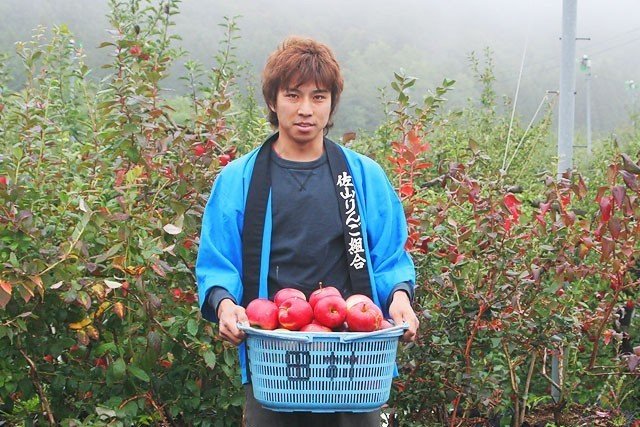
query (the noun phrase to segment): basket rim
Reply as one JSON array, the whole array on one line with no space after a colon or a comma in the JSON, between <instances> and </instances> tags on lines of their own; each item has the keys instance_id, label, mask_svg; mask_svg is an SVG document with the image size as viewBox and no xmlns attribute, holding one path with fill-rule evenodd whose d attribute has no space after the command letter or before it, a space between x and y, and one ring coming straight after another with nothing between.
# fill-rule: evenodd
<instances>
[{"instance_id":1,"label":"basket rim","mask_svg":"<svg viewBox=\"0 0 640 427\"><path fill-rule=\"evenodd\" d=\"M275 331L258 329L238 322L237 326L248 335L260 336L270 338L280 338L278 339L306 342L311 342L315 340L321 340L327 338L338 339L342 342L349 342L363 339L376 338L395 338L401 336L409 327L408 323L404 322L400 325L395 326L386 329L363 333L357 332L311 332L289 331Z\"/></svg>"}]
</instances>

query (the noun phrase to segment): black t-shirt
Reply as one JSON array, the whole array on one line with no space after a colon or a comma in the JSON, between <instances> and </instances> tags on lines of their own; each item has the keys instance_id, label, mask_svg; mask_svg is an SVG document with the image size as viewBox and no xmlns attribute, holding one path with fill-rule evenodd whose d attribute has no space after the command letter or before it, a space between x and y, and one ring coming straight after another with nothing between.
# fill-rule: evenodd
<instances>
[{"instance_id":1,"label":"black t-shirt","mask_svg":"<svg viewBox=\"0 0 640 427\"><path fill-rule=\"evenodd\" d=\"M290 287L302 290L307 296L319 287L317 283L322 282L323 286L333 286L340 290L345 297L351 294L351 287L343 231L335 188L331 175L326 153L316 160L308 162L289 161L280 157L273 153L271 164L272 200L272 226L271 249L268 278L270 298L280 289Z\"/></svg>"}]
</instances>

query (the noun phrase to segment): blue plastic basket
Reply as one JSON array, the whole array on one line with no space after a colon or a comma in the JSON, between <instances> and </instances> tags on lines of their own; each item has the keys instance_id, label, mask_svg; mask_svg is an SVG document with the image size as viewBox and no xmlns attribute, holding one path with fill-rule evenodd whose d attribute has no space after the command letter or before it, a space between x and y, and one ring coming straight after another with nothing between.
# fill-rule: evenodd
<instances>
[{"instance_id":1,"label":"blue plastic basket","mask_svg":"<svg viewBox=\"0 0 640 427\"><path fill-rule=\"evenodd\" d=\"M283 332L267 331L238 325L247 335L248 360L255 399L265 408L276 411L345 412L367 412L379 408L388 400L394 371L398 339L409 326L405 324L386 329L367 333L339 332Z\"/></svg>"}]
</instances>

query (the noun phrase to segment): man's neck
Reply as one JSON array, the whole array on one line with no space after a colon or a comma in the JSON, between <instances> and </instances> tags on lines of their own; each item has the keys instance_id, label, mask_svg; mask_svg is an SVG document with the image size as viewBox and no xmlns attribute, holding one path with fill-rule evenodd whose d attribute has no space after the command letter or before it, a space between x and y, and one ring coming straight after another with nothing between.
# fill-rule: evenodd
<instances>
[{"instance_id":1,"label":"man's neck","mask_svg":"<svg viewBox=\"0 0 640 427\"><path fill-rule=\"evenodd\" d=\"M324 149L323 138L315 140L302 144L297 142L289 141L286 139L279 136L277 140L273 143L273 148L280 157L286 160L302 162L306 162L316 160L322 156Z\"/></svg>"}]
</instances>

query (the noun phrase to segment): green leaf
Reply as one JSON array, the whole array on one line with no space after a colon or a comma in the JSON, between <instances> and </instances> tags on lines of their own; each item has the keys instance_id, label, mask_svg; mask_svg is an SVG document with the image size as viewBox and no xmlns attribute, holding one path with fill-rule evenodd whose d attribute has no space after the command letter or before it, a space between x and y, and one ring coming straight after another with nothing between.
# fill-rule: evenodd
<instances>
[{"instance_id":1,"label":"green leaf","mask_svg":"<svg viewBox=\"0 0 640 427\"><path fill-rule=\"evenodd\" d=\"M138 367L133 365L129 365L128 368L129 373L139 379L145 382L149 382L150 380L149 376L148 375L145 371Z\"/></svg>"},{"instance_id":2,"label":"green leaf","mask_svg":"<svg viewBox=\"0 0 640 427\"><path fill-rule=\"evenodd\" d=\"M119 357L114 363L110 365L110 369L113 376L116 380L117 380L121 379L124 375L126 371L126 365L123 359Z\"/></svg>"},{"instance_id":3,"label":"green leaf","mask_svg":"<svg viewBox=\"0 0 640 427\"><path fill-rule=\"evenodd\" d=\"M228 366L232 366L235 364L236 358L234 352L233 352L229 350L225 350L224 353L224 360L226 365Z\"/></svg>"},{"instance_id":4,"label":"green leaf","mask_svg":"<svg viewBox=\"0 0 640 427\"><path fill-rule=\"evenodd\" d=\"M139 125L131 123L125 123L123 127L124 134L135 133L139 132L140 128Z\"/></svg>"},{"instance_id":5,"label":"green leaf","mask_svg":"<svg viewBox=\"0 0 640 427\"><path fill-rule=\"evenodd\" d=\"M116 416L116 412L113 410L108 408L96 407L96 412L99 416L114 417Z\"/></svg>"},{"instance_id":6,"label":"green leaf","mask_svg":"<svg viewBox=\"0 0 640 427\"><path fill-rule=\"evenodd\" d=\"M106 352L111 351L116 352L116 348L115 343L111 342L106 342L98 345L95 350L95 354L100 357L104 355Z\"/></svg>"},{"instance_id":7,"label":"green leaf","mask_svg":"<svg viewBox=\"0 0 640 427\"><path fill-rule=\"evenodd\" d=\"M195 319L189 319L187 323L187 331L190 335L195 336L197 335L198 327L198 325Z\"/></svg>"},{"instance_id":8,"label":"green leaf","mask_svg":"<svg viewBox=\"0 0 640 427\"><path fill-rule=\"evenodd\" d=\"M216 357L214 353L210 350L208 350L204 352L203 356L206 364L208 368L213 369L215 369L214 368L216 364Z\"/></svg>"}]
</instances>

